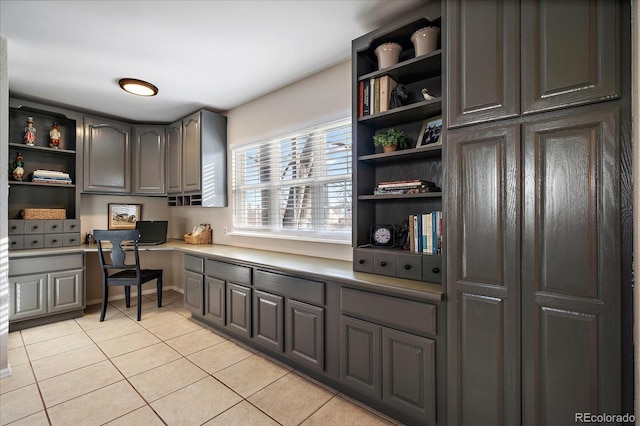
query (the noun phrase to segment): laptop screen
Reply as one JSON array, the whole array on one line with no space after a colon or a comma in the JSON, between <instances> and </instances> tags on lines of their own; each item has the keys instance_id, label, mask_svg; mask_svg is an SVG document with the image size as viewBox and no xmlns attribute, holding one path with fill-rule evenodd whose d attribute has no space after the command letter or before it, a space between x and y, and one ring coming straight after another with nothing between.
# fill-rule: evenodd
<instances>
[{"instance_id":1,"label":"laptop screen","mask_svg":"<svg viewBox=\"0 0 640 426\"><path fill-rule=\"evenodd\" d=\"M140 233L140 243L152 243L161 244L166 242L168 223L168 221L136 221L136 228Z\"/></svg>"}]
</instances>

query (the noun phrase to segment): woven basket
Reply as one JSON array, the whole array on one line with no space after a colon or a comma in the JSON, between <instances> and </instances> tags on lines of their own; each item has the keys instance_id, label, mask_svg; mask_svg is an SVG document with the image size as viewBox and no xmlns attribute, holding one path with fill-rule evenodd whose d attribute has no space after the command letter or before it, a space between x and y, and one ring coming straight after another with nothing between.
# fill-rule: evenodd
<instances>
[{"instance_id":1,"label":"woven basket","mask_svg":"<svg viewBox=\"0 0 640 426\"><path fill-rule=\"evenodd\" d=\"M23 219L27 220L34 219L66 219L66 209L37 209L30 208L22 210L22 215Z\"/></svg>"},{"instance_id":2,"label":"woven basket","mask_svg":"<svg viewBox=\"0 0 640 426\"><path fill-rule=\"evenodd\" d=\"M192 236L191 234L184 234L185 242L188 244L212 244L212 229L208 230L196 236Z\"/></svg>"}]
</instances>

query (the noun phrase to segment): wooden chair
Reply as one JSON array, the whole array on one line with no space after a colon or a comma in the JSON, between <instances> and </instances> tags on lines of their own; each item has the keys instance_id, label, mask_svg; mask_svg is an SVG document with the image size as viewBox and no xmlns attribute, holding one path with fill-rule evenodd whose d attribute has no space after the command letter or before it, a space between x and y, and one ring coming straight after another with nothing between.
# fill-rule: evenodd
<instances>
[{"instance_id":1,"label":"wooden chair","mask_svg":"<svg viewBox=\"0 0 640 426\"><path fill-rule=\"evenodd\" d=\"M130 308L130 286L137 286L137 321L141 320L142 285L153 280L157 280L157 301L158 307L162 307L162 269L141 269L140 264L138 246L139 232L135 230L94 230L94 237L98 247L100 264L103 272L103 300L100 321L104 321L108 300L108 287L113 286L125 286L125 297L126 307ZM135 263L126 263L125 250L134 252ZM127 246L123 246L123 242L127 242Z\"/></svg>"}]
</instances>

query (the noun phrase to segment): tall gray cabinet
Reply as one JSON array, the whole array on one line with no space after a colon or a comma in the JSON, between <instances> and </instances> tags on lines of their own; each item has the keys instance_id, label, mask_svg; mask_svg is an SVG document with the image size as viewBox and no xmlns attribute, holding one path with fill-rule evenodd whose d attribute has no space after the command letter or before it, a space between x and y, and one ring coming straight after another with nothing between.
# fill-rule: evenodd
<instances>
[{"instance_id":1,"label":"tall gray cabinet","mask_svg":"<svg viewBox=\"0 0 640 426\"><path fill-rule=\"evenodd\" d=\"M631 206L629 116L629 61L620 55L629 49L629 7L622 1L561 2L540 0L471 2L462 0L447 2L446 146L446 204L448 328L448 423L452 425L502 424L506 425L569 424L575 422L575 413L622 413L631 411L630 310L631 275L630 248L631 222L624 219Z\"/></svg>"}]
</instances>

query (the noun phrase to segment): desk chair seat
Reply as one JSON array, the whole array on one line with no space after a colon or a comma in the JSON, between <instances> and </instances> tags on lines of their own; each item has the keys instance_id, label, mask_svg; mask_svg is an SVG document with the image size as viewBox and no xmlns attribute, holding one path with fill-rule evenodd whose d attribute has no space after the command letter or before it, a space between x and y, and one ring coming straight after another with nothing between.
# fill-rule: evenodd
<instances>
[{"instance_id":1,"label":"desk chair seat","mask_svg":"<svg viewBox=\"0 0 640 426\"><path fill-rule=\"evenodd\" d=\"M142 285L155 279L157 283L157 301L158 307L162 307L162 283L163 269L141 269L140 264L138 246L139 234L138 230L94 230L94 237L98 247L100 264L103 272L103 300L100 321L104 321L108 302L108 290L110 286L125 286L125 297L126 307L130 308L130 286L137 286L137 320L141 321ZM133 251L135 263L127 263L125 251ZM125 247L122 242L128 243Z\"/></svg>"}]
</instances>

